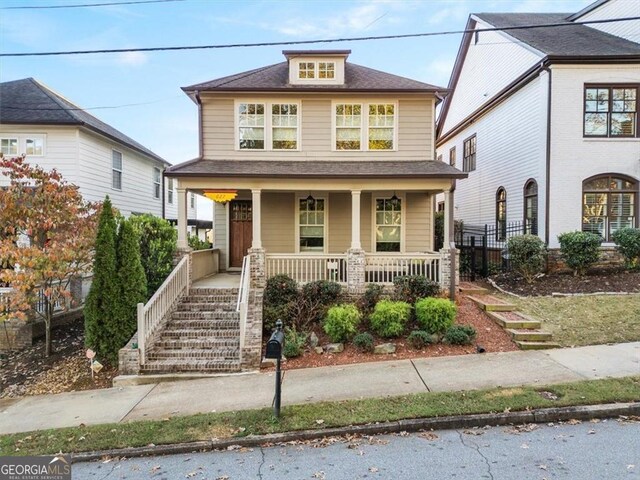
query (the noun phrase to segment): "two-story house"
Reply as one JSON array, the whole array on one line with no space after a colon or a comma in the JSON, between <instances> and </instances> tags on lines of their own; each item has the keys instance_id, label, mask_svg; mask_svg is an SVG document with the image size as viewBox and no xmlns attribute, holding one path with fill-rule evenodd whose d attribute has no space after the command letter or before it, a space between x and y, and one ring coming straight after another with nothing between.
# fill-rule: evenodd
<instances>
[{"instance_id":1,"label":"two-story house","mask_svg":"<svg viewBox=\"0 0 640 480\"><path fill-rule=\"evenodd\" d=\"M576 13L473 13L469 18L449 85L452 92L444 101L438 124L437 152L444 162L457 166L468 173L468 178L458 183L454 216L468 224L498 225L496 236L505 238L507 222L519 222L524 226L519 232L538 234L552 250L559 246L557 236L563 232L581 230L599 234L610 247L612 233L623 226L639 227L638 204L640 177L640 135L638 114L640 90L640 20L630 20L602 23L580 23L640 16L640 2L633 0L601 0ZM516 29L512 27L559 23L567 26Z\"/></svg>"}]
</instances>

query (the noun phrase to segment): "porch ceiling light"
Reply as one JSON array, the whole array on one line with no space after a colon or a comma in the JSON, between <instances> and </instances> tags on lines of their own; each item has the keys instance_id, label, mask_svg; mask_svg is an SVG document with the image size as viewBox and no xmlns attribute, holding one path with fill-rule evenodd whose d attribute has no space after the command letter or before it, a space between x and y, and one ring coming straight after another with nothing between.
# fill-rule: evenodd
<instances>
[{"instance_id":1,"label":"porch ceiling light","mask_svg":"<svg viewBox=\"0 0 640 480\"><path fill-rule=\"evenodd\" d=\"M393 201L394 201L394 202L399 200L399 197L397 197L396 192L395 194L395 190L393 196L389 199Z\"/></svg>"}]
</instances>

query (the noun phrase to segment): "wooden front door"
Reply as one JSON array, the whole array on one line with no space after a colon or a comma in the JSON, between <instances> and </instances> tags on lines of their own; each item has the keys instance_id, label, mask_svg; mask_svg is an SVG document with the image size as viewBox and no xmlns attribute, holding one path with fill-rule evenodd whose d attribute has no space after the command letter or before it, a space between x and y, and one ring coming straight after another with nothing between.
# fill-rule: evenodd
<instances>
[{"instance_id":1,"label":"wooden front door","mask_svg":"<svg viewBox=\"0 0 640 480\"><path fill-rule=\"evenodd\" d=\"M230 206L230 222L229 229L230 235L229 240L230 256L229 267L242 267L243 258L252 244L252 203L249 199L241 201L231 201Z\"/></svg>"}]
</instances>

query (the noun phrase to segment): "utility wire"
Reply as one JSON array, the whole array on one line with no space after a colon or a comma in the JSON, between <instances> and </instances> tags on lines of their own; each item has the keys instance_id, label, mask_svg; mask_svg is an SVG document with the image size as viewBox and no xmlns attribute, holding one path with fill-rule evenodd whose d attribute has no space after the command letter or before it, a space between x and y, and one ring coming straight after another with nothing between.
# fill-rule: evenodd
<instances>
[{"instance_id":1,"label":"utility wire","mask_svg":"<svg viewBox=\"0 0 640 480\"><path fill-rule=\"evenodd\" d=\"M77 107L72 108L58 107L52 107L43 108L36 106L32 106L29 104L16 104L6 105L0 101L0 109L19 110L27 111L31 110L36 111L85 111L92 110L115 109L138 106L154 104L168 101L179 98L186 98L183 94L170 97L151 101L108 106L99 106L83 108Z\"/></svg>"},{"instance_id":2,"label":"utility wire","mask_svg":"<svg viewBox=\"0 0 640 480\"><path fill-rule=\"evenodd\" d=\"M112 2L85 4L52 5L28 6L18 6L0 7L0 10L36 9L53 9L76 8L93 7L116 6L123 5L146 4L161 3L178 2L187 1L185 0L129 0L131 1Z\"/></svg>"},{"instance_id":3,"label":"utility wire","mask_svg":"<svg viewBox=\"0 0 640 480\"><path fill-rule=\"evenodd\" d=\"M323 43L331 43L357 41L397 39L438 36L482 32L521 30L540 28L571 27L579 25L602 24L640 20L640 15L635 17L595 20L580 22L560 22L544 24L534 24L519 26L497 27L467 30L460 30L379 36L353 37L326 39L272 42L227 44L188 46L156 47L138 48L87 50L17 53L0 53L0 57L58 56L63 55L76 55L113 53L168 51L239 48L296 45L303 45Z\"/></svg>"}]
</instances>

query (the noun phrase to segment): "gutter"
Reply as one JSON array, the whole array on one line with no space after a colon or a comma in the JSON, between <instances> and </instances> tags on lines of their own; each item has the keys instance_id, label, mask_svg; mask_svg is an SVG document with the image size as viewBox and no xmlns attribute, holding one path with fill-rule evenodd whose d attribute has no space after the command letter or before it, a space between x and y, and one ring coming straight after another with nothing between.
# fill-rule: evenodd
<instances>
[{"instance_id":1,"label":"gutter","mask_svg":"<svg viewBox=\"0 0 640 480\"><path fill-rule=\"evenodd\" d=\"M162 206L161 210L163 219L166 219L165 192L165 177L166 167L162 169L161 186L162 192L161 196L162 202Z\"/></svg>"}]
</instances>

